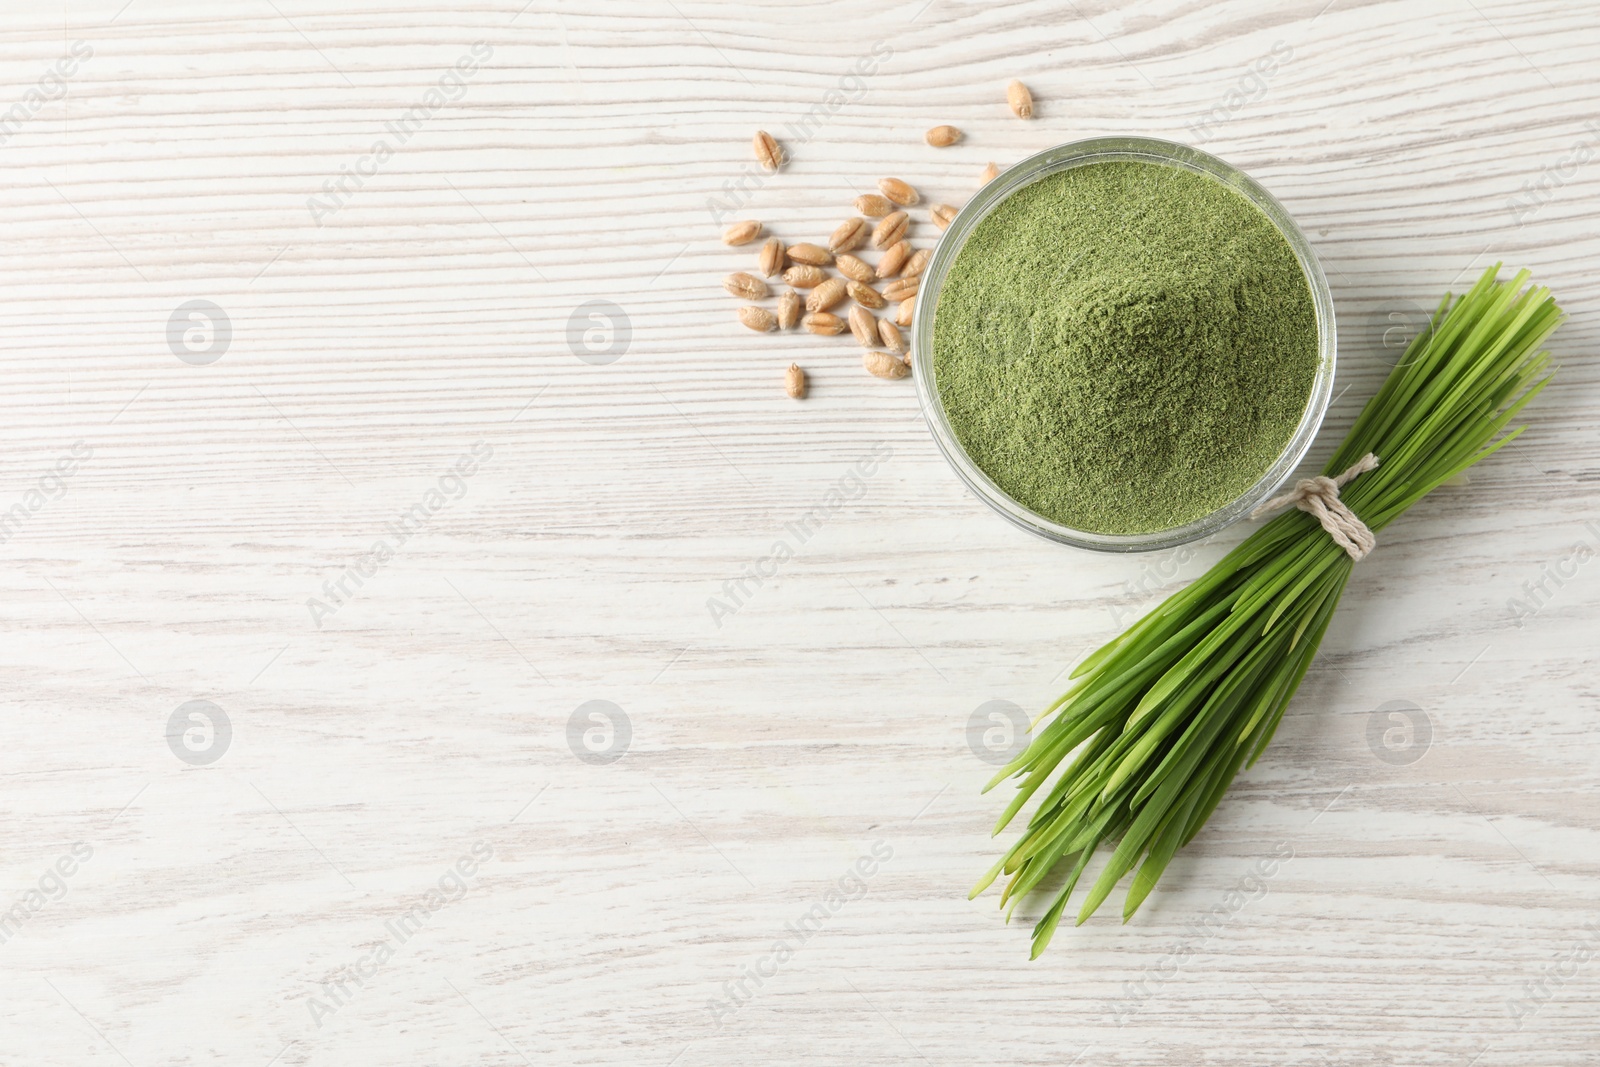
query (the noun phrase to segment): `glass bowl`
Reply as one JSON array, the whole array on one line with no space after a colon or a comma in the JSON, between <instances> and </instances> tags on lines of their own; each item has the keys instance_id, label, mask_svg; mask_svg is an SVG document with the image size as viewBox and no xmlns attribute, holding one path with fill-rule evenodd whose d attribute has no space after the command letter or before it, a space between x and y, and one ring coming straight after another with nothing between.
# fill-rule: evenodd
<instances>
[{"instance_id":1,"label":"glass bowl","mask_svg":"<svg viewBox=\"0 0 1600 1067\"><path fill-rule=\"evenodd\" d=\"M1321 425L1330 398L1334 376L1336 341L1333 303L1326 278L1306 237L1282 205L1255 180L1219 158L1179 143L1144 137L1105 137L1072 142L1043 151L1018 163L984 186L957 214L936 247L917 294L911 336L914 369L920 398L933 438L957 474L980 499L1017 526L1052 541L1098 551L1126 552L1164 549L1203 538L1244 517L1287 479L1304 457ZM971 459L956 436L941 402L934 373L933 332L937 305L944 281L963 245L980 221L1014 192L1046 176L1075 166L1108 161L1134 161L1181 167L1219 180L1244 196L1271 220L1291 247L1302 268L1312 296L1318 332L1318 364L1310 394L1295 432L1277 459L1252 486L1229 503L1183 526L1142 534L1104 534L1070 528L1038 514L1007 495Z\"/></svg>"}]
</instances>

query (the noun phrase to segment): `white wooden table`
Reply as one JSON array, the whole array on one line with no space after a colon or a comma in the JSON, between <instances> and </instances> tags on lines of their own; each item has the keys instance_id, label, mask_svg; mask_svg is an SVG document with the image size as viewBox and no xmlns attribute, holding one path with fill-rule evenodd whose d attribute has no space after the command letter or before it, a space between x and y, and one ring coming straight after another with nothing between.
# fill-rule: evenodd
<instances>
[{"instance_id":1,"label":"white wooden table","mask_svg":"<svg viewBox=\"0 0 1600 1067\"><path fill-rule=\"evenodd\" d=\"M1559 1067L1600 1062L1600 888L1595 643L1600 612L1600 413L1595 12L1565 0L1229 2L740 2L77 0L15 7L0 30L4 232L0 310L5 715L0 718L0 1062L11 1064L1401 1064ZM1074 661L1243 534L1176 558L1085 555L1017 533L962 489L922 425L912 384L867 378L848 340L745 332L718 280L751 259L722 245L710 200L741 188L739 211L791 240L823 238L879 176L893 173L958 204L982 169L1073 138L1122 132L1189 140L1248 169L1296 213L1324 259L1340 313L1340 395L1314 459L1325 457L1426 307L1497 259L1532 268L1572 314L1553 344L1562 369L1516 446L1414 509L1360 568L1318 662L1273 744L1126 928L1112 905L1029 964L1028 928L965 893L1000 848L967 723L990 700L1042 707ZM765 561L790 524L843 487L837 508L781 567ZM791 166L757 183L748 138L763 126L789 142ZM718 620L707 603L756 566L775 573ZM1017 122L1000 101L1012 77L1034 87L1039 117ZM793 359L812 371L810 399L785 399L781 371ZM928 149L921 132L944 121L967 131L959 147ZM820 103L828 116L805 138L785 131ZM1536 612L1511 608L1542 580Z\"/></svg>"}]
</instances>

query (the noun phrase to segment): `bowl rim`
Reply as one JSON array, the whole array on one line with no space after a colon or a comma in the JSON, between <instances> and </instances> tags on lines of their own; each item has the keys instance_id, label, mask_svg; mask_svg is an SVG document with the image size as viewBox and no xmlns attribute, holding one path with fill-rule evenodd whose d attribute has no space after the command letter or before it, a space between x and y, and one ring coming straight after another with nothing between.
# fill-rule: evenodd
<instances>
[{"instance_id":1,"label":"bowl rim","mask_svg":"<svg viewBox=\"0 0 1600 1067\"><path fill-rule=\"evenodd\" d=\"M1249 174L1214 155L1182 143L1151 137L1127 135L1089 138L1063 143L1025 158L990 181L961 208L936 245L917 292L910 342L919 399L932 437L958 476L979 498L1013 524L1047 540L1093 551L1130 552L1166 549L1205 538L1248 515L1295 471L1311 447L1326 413L1332 393L1337 353L1336 325L1331 290L1310 241L1281 203ZM1074 529L1038 514L1005 493L967 454L951 426L938 391L933 368L933 329L938 297L950 269L967 239L988 214L1021 188L1072 167L1108 161L1139 161L1179 167L1219 180L1250 200L1278 229L1296 255L1312 296L1318 335L1318 367L1298 426L1277 459L1250 487L1222 507L1181 526L1144 534L1106 534Z\"/></svg>"}]
</instances>

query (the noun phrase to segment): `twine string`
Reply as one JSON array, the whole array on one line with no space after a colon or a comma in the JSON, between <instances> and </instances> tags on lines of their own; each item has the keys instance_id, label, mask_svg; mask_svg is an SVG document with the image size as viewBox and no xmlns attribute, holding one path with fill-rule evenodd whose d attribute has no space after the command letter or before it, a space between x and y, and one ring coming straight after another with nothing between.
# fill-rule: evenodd
<instances>
[{"instance_id":1,"label":"twine string","mask_svg":"<svg viewBox=\"0 0 1600 1067\"><path fill-rule=\"evenodd\" d=\"M1340 489L1354 478L1379 466L1378 456L1370 452L1336 477L1321 476L1299 479L1292 490L1266 501L1251 512L1251 519L1257 519L1291 505L1313 516L1336 543L1355 561L1360 561L1376 546L1375 535L1340 499Z\"/></svg>"}]
</instances>

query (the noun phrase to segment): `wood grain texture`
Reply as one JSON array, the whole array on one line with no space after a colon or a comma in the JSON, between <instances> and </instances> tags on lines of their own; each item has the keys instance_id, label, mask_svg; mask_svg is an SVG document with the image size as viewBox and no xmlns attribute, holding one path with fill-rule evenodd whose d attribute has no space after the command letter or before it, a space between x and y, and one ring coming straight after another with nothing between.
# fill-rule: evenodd
<instances>
[{"instance_id":1,"label":"wood grain texture","mask_svg":"<svg viewBox=\"0 0 1600 1067\"><path fill-rule=\"evenodd\" d=\"M24 506L0 568L6 713L0 720L0 907L25 906L0 945L0 1062L22 1064L845 1063L1578 1065L1600 1056L1600 822L1595 670L1600 568L1573 546L1600 547L1597 193L1594 12L1563 0L1012 2L474 2L95 0L10 13L0 33L6 235L0 254L0 513ZM719 279L754 262L754 248L726 249L711 201L744 184L739 211L790 241L823 239L885 172L960 204L986 164L1107 132L1195 141L1255 174L1301 221L1325 262L1339 310L1341 392L1313 460L1326 456L1425 309L1494 260L1532 268L1572 314L1553 345L1562 369L1515 446L1412 510L1362 566L1275 743L1125 928L1107 911L1028 964L1029 907L1012 926L965 890L995 856L987 765L968 749L968 716L990 699L1043 707L1075 660L1243 535L1237 530L1186 556L1103 558L1029 540L964 491L922 426L912 383L869 379L850 340L745 331ZM706 606L876 448L887 455L788 562L718 626ZM223 708L233 734L221 759L195 767L168 748L168 717L194 699ZM622 307L632 339L615 363L591 366L568 345L568 319L590 299ZM192 366L169 345L168 318L193 299L223 308L233 334L220 360ZM583 762L569 745L569 719L594 699L623 708L632 736L620 761ZM1385 763L1367 738L1388 701L1414 704L1432 731L1420 760ZM396 548L325 618L307 608L382 538ZM758 183L749 138L760 127L786 141L792 164ZM821 901L827 920L774 970L770 946ZM826 895L877 845L864 890L830 912ZM811 137L783 132L844 84L846 100ZM1018 122L1003 105L1011 78L1033 88L1038 117ZM443 878L453 900L391 933ZM1507 602L1544 579L1548 602L1519 620ZM929 149L921 134L941 122L965 131L959 146ZM809 400L783 397L789 361L810 371ZM430 515L400 545L390 526L419 504ZM446 875L480 841L493 853L467 877ZM1250 73L1275 47L1290 53L1267 79ZM471 476L451 473L482 442Z\"/></svg>"}]
</instances>

